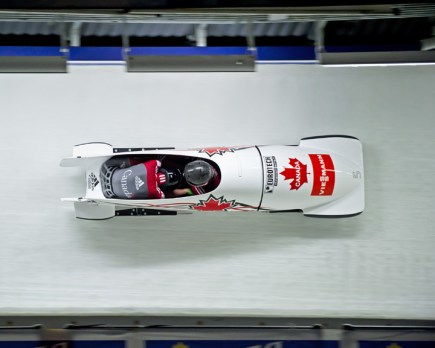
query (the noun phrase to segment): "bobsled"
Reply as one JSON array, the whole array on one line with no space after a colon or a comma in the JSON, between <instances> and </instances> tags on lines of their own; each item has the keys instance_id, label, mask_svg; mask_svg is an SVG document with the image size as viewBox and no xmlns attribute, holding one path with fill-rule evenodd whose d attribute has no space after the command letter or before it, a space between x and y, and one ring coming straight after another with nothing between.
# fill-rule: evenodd
<instances>
[{"instance_id":1,"label":"bobsled","mask_svg":"<svg viewBox=\"0 0 435 348\"><path fill-rule=\"evenodd\" d=\"M93 142L74 146L72 157L62 159L61 167L80 167L84 169L86 192L80 197L61 200L74 203L76 218L98 220L121 216L156 215L175 215L179 213L224 211L229 212L258 212L281 213L298 212L310 217L350 217L360 214L364 209L364 174L362 144L357 138L342 135L302 138L298 145L274 145L228 146L179 149L170 147L160 148L116 148L106 143ZM209 179L206 184L191 182L186 176L186 169L192 163L200 163L208 168Z\"/></svg>"}]
</instances>

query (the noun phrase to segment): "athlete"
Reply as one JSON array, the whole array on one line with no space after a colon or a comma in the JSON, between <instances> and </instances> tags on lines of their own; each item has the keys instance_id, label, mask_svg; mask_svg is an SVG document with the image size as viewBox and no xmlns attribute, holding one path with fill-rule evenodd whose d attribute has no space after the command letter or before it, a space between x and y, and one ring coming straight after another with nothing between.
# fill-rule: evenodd
<instances>
[{"instance_id":1,"label":"athlete","mask_svg":"<svg viewBox=\"0 0 435 348\"><path fill-rule=\"evenodd\" d=\"M163 168L161 162L157 160L152 160L144 162L140 162L133 159L120 164L111 162L112 166L104 166L101 176L104 196L108 198L135 199L155 199L170 198L202 194L211 191L216 188L220 181L220 177L214 167L204 160L195 160L185 165L183 173L178 169Z\"/></svg>"},{"instance_id":2,"label":"athlete","mask_svg":"<svg viewBox=\"0 0 435 348\"><path fill-rule=\"evenodd\" d=\"M185 167L183 173L183 182L185 182L188 187L181 188L177 188L171 191L165 193L166 197L170 198L175 197L195 195L199 195L210 191L217 187L220 181L220 178L217 172L213 166L207 162L202 160L196 160L188 163Z\"/></svg>"}]
</instances>

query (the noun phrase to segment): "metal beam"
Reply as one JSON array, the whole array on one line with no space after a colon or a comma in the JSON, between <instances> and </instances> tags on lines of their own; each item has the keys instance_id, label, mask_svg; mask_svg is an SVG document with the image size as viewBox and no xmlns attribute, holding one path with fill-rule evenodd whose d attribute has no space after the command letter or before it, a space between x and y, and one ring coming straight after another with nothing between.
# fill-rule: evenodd
<instances>
[{"instance_id":1,"label":"metal beam","mask_svg":"<svg viewBox=\"0 0 435 348\"><path fill-rule=\"evenodd\" d=\"M207 24L202 23L195 26L195 34L196 46L199 47L206 47L207 45Z\"/></svg>"},{"instance_id":2,"label":"metal beam","mask_svg":"<svg viewBox=\"0 0 435 348\"><path fill-rule=\"evenodd\" d=\"M128 11L118 9L102 10L0 10L0 21L17 21L26 20L35 22L90 22L113 23L188 23L197 24L218 23L222 24L251 22L256 23L267 23L304 21L331 20L351 20L385 18L426 17L435 15L435 5L427 4L411 5L403 4L401 5L334 6L300 7L291 7L231 8L200 8L132 10Z\"/></svg>"},{"instance_id":3,"label":"metal beam","mask_svg":"<svg viewBox=\"0 0 435 348\"><path fill-rule=\"evenodd\" d=\"M319 61L321 60L321 55L324 51L324 29L326 26L327 21L319 21L315 23L315 48L316 60Z\"/></svg>"},{"instance_id":4,"label":"metal beam","mask_svg":"<svg viewBox=\"0 0 435 348\"><path fill-rule=\"evenodd\" d=\"M70 42L70 46L74 47L78 47L81 46L81 35L80 31L81 29L82 23L78 21L74 22L73 22L70 28L69 35Z\"/></svg>"}]
</instances>

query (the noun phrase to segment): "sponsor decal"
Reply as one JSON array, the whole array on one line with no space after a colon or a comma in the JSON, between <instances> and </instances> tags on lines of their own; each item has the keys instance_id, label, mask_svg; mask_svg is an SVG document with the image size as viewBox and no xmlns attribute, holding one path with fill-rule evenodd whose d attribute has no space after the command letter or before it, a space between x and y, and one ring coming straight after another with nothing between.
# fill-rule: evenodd
<instances>
[{"instance_id":1,"label":"sponsor decal","mask_svg":"<svg viewBox=\"0 0 435 348\"><path fill-rule=\"evenodd\" d=\"M263 156L264 172L265 177L264 182L264 192L267 193L273 193L274 187L277 186L278 182L278 173L276 157L274 156Z\"/></svg>"},{"instance_id":2,"label":"sponsor decal","mask_svg":"<svg viewBox=\"0 0 435 348\"><path fill-rule=\"evenodd\" d=\"M88 189L91 189L93 191L95 187L99 184L99 182L97 178L94 173L91 172L88 177L88 182L87 180L88 185Z\"/></svg>"},{"instance_id":3,"label":"sponsor decal","mask_svg":"<svg viewBox=\"0 0 435 348\"><path fill-rule=\"evenodd\" d=\"M129 169L129 170L124 171L124 172L121 178L121 187L123 192L127 198L131 198L133 195L133 193L129 192L128 189L127 182L127 178L132 174L132 170Z\"/></svg>"},{"instance_id":4,"label":"sponsor decal","mask_svg":"<svg viewBox=\"0 0 435 348\"><path fill-rule=\"evenodd\" d=\"M142 180L137 176L135 176L135 184L136 190L139 190L141 186L145 185L144 184L143 180Z\"/></svg>"},{"instance_id":5,"label":"sponsor decal","mask_svg":"<svg viewBox=\"0 0 435 348\"><path fill-rule=\"evenodd\" d=\"M284 170L280 174L284 176L284 180L290 180L290 190L298 190L303 184L308 183L308 175L312 175L313 186L312 187L311 196L329 196L333 194L335 183L335 168L331 156L327 154L309 154L313 169L313 173L307 173L307 165L301 162L296 158L289 158L290 168L284 167Z\"/></svg>"},{"instance_id":6,"label":"sponsor decal","mask_svg":"<svg viewBox=\"0 0 435 348\"><path fill-rule=\"evenodd\" d=\"M290 180L290 190L298 190L303 184L308 183L307 169L307 165L302 163L296 158L289 158L289 163L291 167L290 168L284 167L284 170L280 174L284 176L284 180Z\"/></svg>"},{"instance_id":7,"label":"sponsor decal","mask_svg":"<svg viewBox=\"0 0 435 348\"><path fill-rule=\"evenodd\" d=\"M333 162L331 156L327 154L309 154L310 159L312 163L313 169L313 185L311 195L314 196L329 196L333 194L335 183L335 171Z\"/></svg>"}]
</instances>

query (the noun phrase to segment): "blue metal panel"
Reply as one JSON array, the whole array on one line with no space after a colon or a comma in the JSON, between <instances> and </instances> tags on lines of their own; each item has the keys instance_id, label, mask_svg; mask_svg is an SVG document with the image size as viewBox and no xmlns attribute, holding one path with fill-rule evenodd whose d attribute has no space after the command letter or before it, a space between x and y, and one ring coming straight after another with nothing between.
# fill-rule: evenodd
<instances>
[{"instance_id":1,"label":"blue metal panel","mask_svg":"<svg viewBox=\"0 0 435 348\"><path fill-rule=\"evenodd\" d=\"M251 52L247 47L241 46L236 47L130 47L129 55L165 55L172 56L195 55L243 55ZM295 46L291 47L271 46L269 47L258 47L256 51L256 59L259 61L265 60L270 61L284 61L295 60L299 61L315 59L314 47ZM68 61L123 61L123 51L122 47L70 47L68 54ZM0 56L62 56L61 47L41 47L7 46L0 46Z\"/></svg>"},{"instance_id":2,"label":"blue metal panel","mask_svg":"<svg viewBox=\"0 0 435 348\"><path fill-rule=\"evenodd\" d=\"M130 54L133 55L193 55L239 55L248 53L247 47L130 47Z\"/></svg>"},{"instance_id":3,"label":"blue metal panel","mask_svg":"<svg viewBox=\"0 0 435 348\"><path fill-rule=\"evenodd\" d=\"M119 61L123 60L123 53L121 47L71 47L69 50L69 61Z\"/></svg>"},{"instance_id":4,"label":"blue metal panel","mask_svg":"<svg viewBox=\"0 0 435 348\"><path fill-rule=\"evenodd\" d=\"M61 47L41 46L0 46L0 56L62 56L65 54L61 51Z\"/></svg>"},{"instance_id":5,"label":"blue metal panel","mask_svg":"<svg viewBox=\"0 0 435 348\"><path fill-rule=\"evenodd\" d=\"M261 61L264 60L315 60L315 51L314 47L304 46L280 47L276 47L272 46L270 47L261 47L257 48L257 60Z\"/></svg>"}]
</instances>

